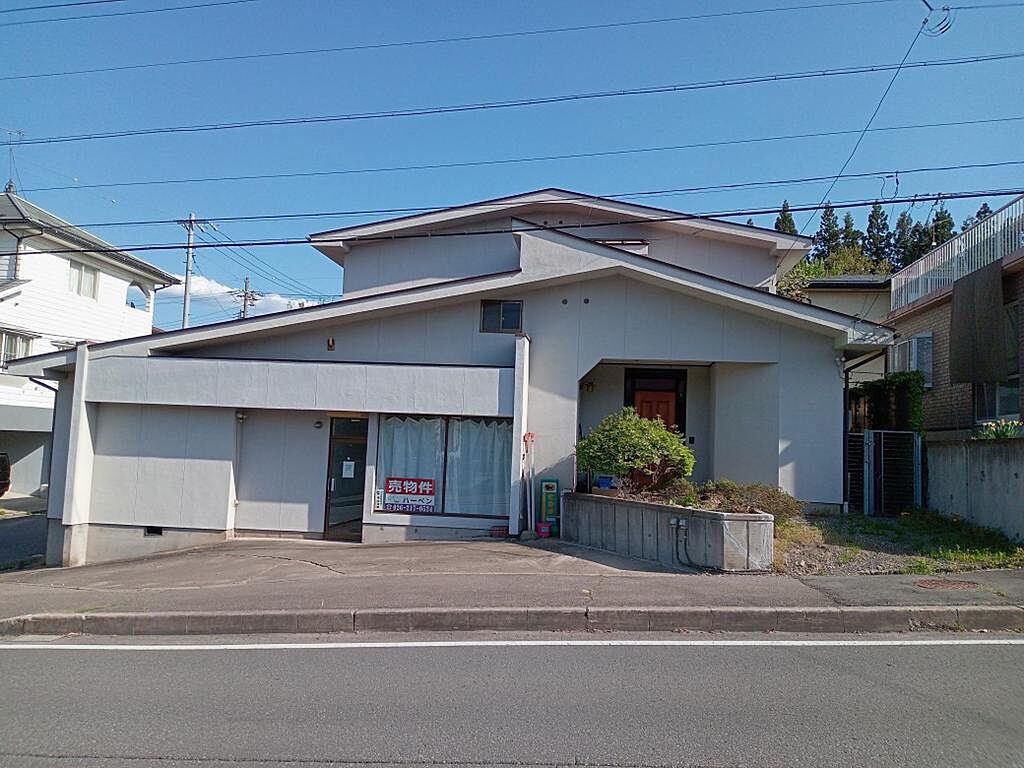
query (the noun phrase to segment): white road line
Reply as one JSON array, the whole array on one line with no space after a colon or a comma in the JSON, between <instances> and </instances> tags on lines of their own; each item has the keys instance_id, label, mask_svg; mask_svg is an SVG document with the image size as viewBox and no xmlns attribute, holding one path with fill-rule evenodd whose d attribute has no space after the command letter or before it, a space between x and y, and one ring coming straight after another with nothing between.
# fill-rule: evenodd
<instances>
[{"instance_id":1,"label":"white road line","mask_svg":"<svg viewBox=\"0 0 1024 768\"><path fill-rule=\"evenodd\" d=\"M760 647L767 648L790 647L883 647L938 646L1005 646L1024 645L1024 637L1002 637L996 638L853 639L673 639L655 640L633 639L558 640L464 640L442 641L344 642L231 643L203 644L83 644L30 642L0 644L0 650L121 651L210 651L259 650L334 650L459 648L474 647Z\"/></svg>"}]
</instances>

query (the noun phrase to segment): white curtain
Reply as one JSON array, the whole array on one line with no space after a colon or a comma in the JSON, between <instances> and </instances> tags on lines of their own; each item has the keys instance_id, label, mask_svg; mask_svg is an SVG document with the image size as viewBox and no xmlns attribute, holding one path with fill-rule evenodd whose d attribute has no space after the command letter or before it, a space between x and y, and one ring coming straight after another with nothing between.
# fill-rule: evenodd
<instances>
[{"instance_id":1,"label":"white curtain","mask_svg":"<svg viewBox=\"0 0 1024 768\"><path fill-rule=\"evenodd\" d=\"M512 423L506 419L452 418L449 422L448 447L445 486L444 512L451 514L484 515L507 515L510 489L510 477L512 457Z\"/></svg>"},{"instance_id":2,"label":"white curtain","mask_svg":"<svg viewBox=\"0 0 1024 768\"><path fill-rule=\"evenodd\" d=\"M425 478L434 480L436 497L435 504L439 505L443 470L444 436L444 420L436 417L386 416L381 418L375 486L382 490L386 477Z\"/></svg>"}]
</instances>

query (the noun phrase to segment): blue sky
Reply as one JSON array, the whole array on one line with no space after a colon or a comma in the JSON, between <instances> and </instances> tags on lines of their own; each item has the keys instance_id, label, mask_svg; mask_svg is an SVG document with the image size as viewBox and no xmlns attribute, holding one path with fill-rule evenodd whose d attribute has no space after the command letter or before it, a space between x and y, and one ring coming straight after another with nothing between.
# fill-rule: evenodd
<instances>
[{"instance_id":1,"label":"blue sky","mask_svg":"<svg viewBox=\"0 0 1024 768\"><path fill-rule=\"evenodd\" d=\"M461 114L18 147L17 184L32 201L75 223L183 217L193 210L201 217L455 204L549 186L602 194L837 173L857 137L847 136L487 167L358 174L310 178L40 191L44 187L171 178L348 169L646 147L862 127L892 74L871 74ZM421 107L900 61L925 13L920 0L858 5L546 35L53 78L0 81L0 127L23 130L26 139L115 129ZM812 0L620 3L571 0L431 3L354 0L260 0L250 3L185 11L3 28L5 71L11 75L176 59L389 42L803 4ZM874 123L882 126L1024 115L1024 59L902 72ZM848 172L1023 159L1021 123L868 134ZM958 11L948 33L918 40L911 61L1023 50L1024 7ZM819 201L827 182L770 188L649 198L650 204L686 211L734 210ZM342 283L339 268L306 245L258 249L258 256L317 293L337 294ZM900 194L1021 186L1021 166L913 175L901 179ZM294 237L371 218L347 218L221 225L221 231L235 240ZM263 292L298 292L213 250L198 255L201 273L222 285L239 286L246 273ZM183 241L180 226L93 228L117 245ZM130 0L89 8L0 15L0 21L190 4L196 0ZM831 197L838 200L894 194L876 178L838 183ZM229 297L196 300L192 311L198 322L226 319L237 307ZM158 302L157 323L168 328L180 323L180 298L167 293ZM182 271L183 251L139 253L175 274ZM948 204L958 222L978 207L978 200ZM258 309L280 309L283 301L266 298ZM918 219L928 215L927 203L912 211ZM774 216L761 216L756 223L771 227ZM8 0L9 6L34 5L30 0Z\"/></svg>"}]
</instances>

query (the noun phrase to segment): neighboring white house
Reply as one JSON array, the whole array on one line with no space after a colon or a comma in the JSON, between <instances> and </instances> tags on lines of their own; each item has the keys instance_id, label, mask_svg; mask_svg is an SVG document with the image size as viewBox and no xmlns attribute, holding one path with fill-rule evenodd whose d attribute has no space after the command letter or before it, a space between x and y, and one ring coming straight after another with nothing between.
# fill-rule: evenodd
<instances>
[{"instance_id":1,"label":"neighboring white house","mask_svg":"<svg viewBox=\"0 0 1024 768\"><path fill-rule=\"evenodd\" d=\"M0 195L0 452L8 453L13 463L13 491L33 493L47 482L54 395L52 387L7 374L7 364L13 359L71 348L83 341L103 341L152 333L153 293L156 287L178 282L172 276L122 251L24 200L9 190Z\"/></svg>"},{"instance_id":2,"label":"neighboring white house","mask_svg":"<svg viewBox=\"0 0 1024 768\"><path fill-rule=\"evenodd\" d=\"M887 327L775 295L775 281L810 249L808 238L558 190L543 191L310 236L313 246L345 267L346 297L335 303L123 341L87 345L14 363L12 372L59 381L49 505L49 561L77 564L208 542L243 534L357 538L369 542L484 535L495 524L520 531L526 478L557 480L563 490L577 485L574 454L577 437L626 404L680 426L697 456L695 479L724 477L782 487L804 501L838 507L843 501L843 362L886 348L893 336Z\"/></svg>"}]
</instances>

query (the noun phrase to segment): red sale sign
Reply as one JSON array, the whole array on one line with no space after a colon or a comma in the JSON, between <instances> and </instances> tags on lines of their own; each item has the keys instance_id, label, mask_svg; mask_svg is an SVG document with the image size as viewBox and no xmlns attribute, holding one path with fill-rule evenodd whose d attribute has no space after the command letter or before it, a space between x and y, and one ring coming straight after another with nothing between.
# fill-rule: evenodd
<instances>
[{"instance_id":1,"label":"red sale sign","mask_svg":"<svg viewBox=\"0 0 1024 768\"><path fill-rule=\"evenodd\" d=\"M418 478L386 477L384 487L384 500L383 509L386 511L431 513L435 511L435 484L432 478Z\"/></svg>"}]
</instances>

